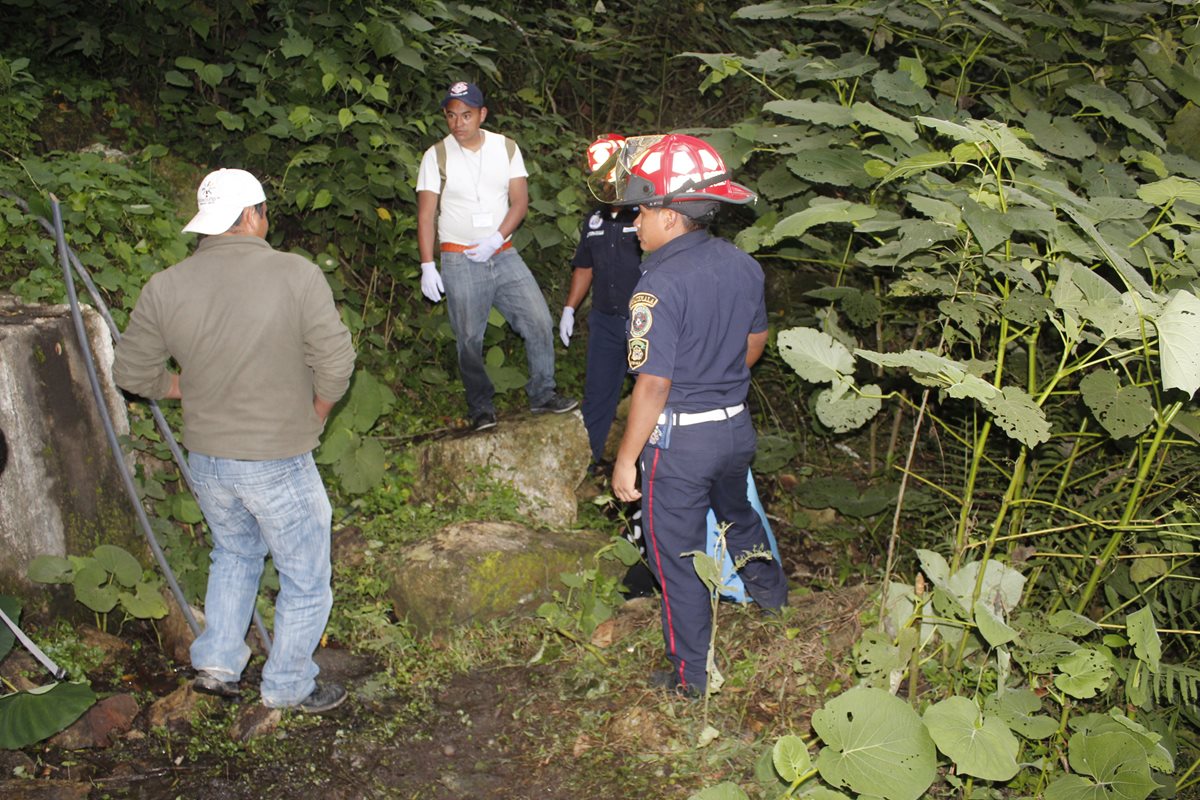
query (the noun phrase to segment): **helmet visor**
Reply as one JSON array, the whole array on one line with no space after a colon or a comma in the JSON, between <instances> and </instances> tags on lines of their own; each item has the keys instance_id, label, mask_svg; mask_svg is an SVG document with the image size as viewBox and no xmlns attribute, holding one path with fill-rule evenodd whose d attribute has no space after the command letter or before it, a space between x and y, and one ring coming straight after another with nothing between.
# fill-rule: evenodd
<instances>
[{"instance_id":1,"label":"helmet visor","mask_svg":"<svg viewBox=\"0 0 1200 800\"><path fill-rule=\"evenodd\" d=\"M600 202L611 205L630 205L639 203L639 199L631 196L629 188L632 167L636 165L647 149L663 139L664 134L628 137L620 147L615 149L604 163L596 167L587 180L589 189L594 197Z\"/></svg>"}]
</instances>

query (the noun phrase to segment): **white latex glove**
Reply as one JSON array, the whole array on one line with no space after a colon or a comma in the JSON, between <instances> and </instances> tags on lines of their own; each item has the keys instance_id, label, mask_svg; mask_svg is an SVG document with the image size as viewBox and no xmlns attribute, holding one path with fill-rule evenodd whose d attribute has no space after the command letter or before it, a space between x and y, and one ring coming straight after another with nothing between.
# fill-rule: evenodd
<instances>
[{"instance_id":1,"label":"white latex glove","mask_svg":"<svg viewBox=\"0 0 1200 800\"><path fill-rule=\"evenodd\" d=\"M504 239L498 230L483 239L473 243L464 253L470 261L481 263L488 261L494 254L504 243Z\"/></svg>"},{"instance_id":2,"label":"white latex glove","mask_svg":"<svg viewBox=\"0 0 1200 800\"><path fill-rule=\"evenodd\" d=\"M423 262L421 265L422 274L421 279L421 288L422 292L426 298L435 303L439 302L445 290L443 284L442 280L434 262Z\"/></svg>"},{"instance_id":3,"label":"white latex glove","mask_svg":"<svg viewBox=\"0 0 1200 800\"><path fill-rule=\"evenodd\" d=\"M570 338L573 334L575 309L569 306L564 306L559 325L559 331L560 337L565 347L569 347Z\"/></svg>"}]
</instances>

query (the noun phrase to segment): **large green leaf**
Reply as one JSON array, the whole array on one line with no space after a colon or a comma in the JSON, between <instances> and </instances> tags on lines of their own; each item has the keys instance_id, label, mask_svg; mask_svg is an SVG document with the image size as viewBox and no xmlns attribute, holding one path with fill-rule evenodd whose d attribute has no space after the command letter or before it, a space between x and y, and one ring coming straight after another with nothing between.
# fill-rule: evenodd
<instances>
[{"instance_id":1,"label":"large green leaf","mask_svg":"<svg viewBox=\"0 0 1200 800\"><path fill-rule=\"evenodd\" d=\"M1160 363L1163 387L1167 389L1181 389L1191 398L1200 387L1200 347L1195 346L1200 339L1200 299L1190 292L1181 290L1173 295L1155 321L1159 335Z\"/></svg>"},{"instance_id":2,"label":"large green leaf","mask_svg":"<svg viewBox=\"0 0 1200 800\"><path fill-rule=\"evenodd\" d=\"M1003 721L995 717L984 715L972 700L959 696L952 696L931 706L925 711L923 719L931 737L939 749L954 762L958 772L991 781L1008 781L1018 772L1016 758L1020 745Z\"/></svg>"},{"instance_id":3,"label":"large green leaf","mask_svg":"<svg viewBox=\"0 0 1200 800\"><path fill-rule=\"evenodd\" d=\"M40 583L58 584L71 582L74 574L74 567L69 560L61 556L45 555L40 555L31 560L27 568L27 574L30 580Z\"/></svg>"},{"instance_id":4,"label":"large green leaf","mask_svg":"<svg viewBox=\"0 0 1200 800\"><path fill-rule=\"evenodd\" d=\"M854 358L847 348L828 334L811 328L793 328L779 332L777 338L777 345L783 360L805 380L814 383L831 383L854 371Z\"/></svg>"},{"instance_id":5,"label":"large green leaf","mask_svg":"<svg viewBox=\"0 0 1200 800\"><path fill-rule=\"evenodd\" d=\"M840 200L821 200L812 200L812 205L802 211L792 214L778 222L771 231L762 237L762 245L772 245L786 238L800 237L812 227L829 223L851 223L872 218L878 212L869 206Z\"/></svg>"},{"instance_id":6,"label":"large green leaf","mask_svg":"<svg viewBox=\"0 0 1200 800\"><path fill-rule=\"evenodd\" d=\"M1088 321L1095 325L1106 339L1125 339L1139 337L1141 332L1137 310L1127 298L1101 276L1089 269L1068 262L1061 265L1059 278L1051 294L1051 298L1058 309L1079 319Z\"/></svg>"},{"instance_id":7,"label":"large green leaf","mask_svg":"<svg viewBox=\"0 0 1200 800\"><path fill-rule=\"evenodd\" d=\"M1068 740L1069 764L1077 774L1060 777L1048 786L1045 793L1046 800L1143 800L1158 787L1151 777L1146 757L1141 747L1127 734L1113 732L1097 734L1076 733Z\"/></svg>"},{"instance_id":8,"label":"large green leaf","mask_svg":"<svg viewBox=\"0 0 1200 800\"><path fill-rule=\"evenodd\" d=\"M855 120L851 110L839 104L830 102L801 99L797 100L780 100L768 102L763 106L763 110L781 115L786 117L824 125L844 127L849 125Z\"/></svg>"},{"instance_id":9,"label":"large green leaf","mask_svg":"<svg viewBox=\"0 0 1200 800\"><path fill-rule=\"evenodd\" d=\"M135 593L119 592L118 599L123 610L131 616L140 619L160 619L166 616L169 610L157 586L149 583L142 583L138 585Z\"/></svg>"},{"instance_id":10,"label":"large green leaf","mask_svg":"<svg viewBox=\"0 0 1200 800\"><path fill-rule=\"evenodd\" d=\"M108 571L94 559L83 559L83 564L76 572L72 582L77 600L92 610L101 613L111 611L118 601L118 586L110 581Z\"/></svg>"},{"instance_id":11,"label":"large green leaf","mask_svg":"<svg viewBox=\"0 0 1200 800\"><path fill-rule=\"evenodd\" d=\"M95 701L96 697L90 687L76 683L59 683L27 692L21 692L0 698L0 749L18 749L38 742L65 728L81 716Z\"/></svg>"},{"instance_id":12,"label":"large green leaf","mask_svg":"<svg viewBox=\"0 0 1200 800\"><path fill-rule=\"evenodd\" d=\"M1119 377L1114 372L1107 370L1098 370L1087 374L1080 383L1080 394L1097 419L1114 438L1134 437L1140 434L1154 421L1155 413L1152 398L1147 388L1140 386L1121 386Z\"/></svg>"},{"instance_id":13,"label":"large green leaf","mask_svg":"<svg viewBox=\"0 0 1200 800\"><path fill-rule=\"evenodd\" d=\"M814 410L819 420L836 433L845 433L859 428L876 415L882 406L880 386L873 384L863 386L860 393L852 391L838 392L830 388L820 390L816 396ZM835 385L841 382L839 378Z\"/></svg>"},{"instance_id":14,"label":"large green leaf","mask_svg":"<svg viewBox=\"0 0 1200 800\"><path fill-rule=\"evenodd\" d=\"M812 715L812 725L825 745L818 754L817 767L823 779L836 787L847 787L858 793L894 800L916 800L924 794L937 776L936 748L920 718L908 704L883 690L866 687L855 687L834 699Z\"/></svg>"},{"instance_id":15,"label":"large green leaf","mask_svg":"<svg viewBox=\"0 0 1200 800\"><path fill-rule=\"evenodd\" d=\"M774 767L781 778L790 784L812 769L812 761L807 747L801 737L789 734L782 737L775 743L772 753Z\"/></svg>"},{"instance_id":16,"label":"large green leaf","mask_svg":"<svg viewBox=\"0 0 1200 800\"><path fill-rule=\"evenodd\" d=\"M120 584L127 587L133 587L141 578L144 569L133 556L123 548L115 545L101 545L95 548L93 555L102 567L113 575Z\"/></svg>"},{"instance_id":17,"label":"large green leaf","mask_svg":"<svg viewBox=\"0 0 1200 800\"><path fill-rule=\"evenodd\" d=\"M1055 686L1072 697L1082 699L1094 697L1097 692L1106 689L1112 676L1112 665L1103 653L1088 647L1082 647L1057 661L1057 666L1060 672L1054 679Z\"/></svg>"},{"instance_id":18,"label":"large green leaf","mask_svg":"<svg viewBox=\"0 0 1200 800\"><path fill-rule=\"evenodd\" d=\"M909 369L921 385L935 386L945 389L950 396L957 399L968 398L983 400L994 398L1001 393L995 387L968 371L965 365L927 351L917 350L908 350L901 353L881 353L859 349L855 354L882 366Z\"/></svg>"},{"instance_id":19,"label":"large green leaf","mask_svg":"<svg viewBox=\"0 0 1200 800\"><path fill-rule=\"evenodd\" d=\"M885 134L897 137L908 143L916 141L919 137L915 126L909 121L892 115L869 103L860 102L854 104L851 109L853 114L854 121Z\"/></svg>"},{"instance_id":20,"label":"large green leaf","mask_svg":"<svg viewBox=\"0 0 1200 800\"><path fill-rule=\"evenodd\" d=\"M1032 109L1025 116L1025 127L1039 146L1053 154L1078 160L1090 157L1096 152L1097 146L1083 125L1070 117L1053 116L1040 109Z\"/></svg>"},{"instance_id":21,"label":"large green leaf","mask_svg":"<svg viewBox=\"0 0 1200 800\"><path fill-rule=\"evenodd\" d=\"M992 414L996 424L1012 438L1031 448L1049 439L1051 428L1044 412L1024 390L1014 386L1007 386L997 395L982 399L982 405Z\"/></svg>"},{"instance_id":22,"label":"large green leaf","mask_svg":"<svg viewBox=\"0 0 1200 800\"><path fill-rule=\"evenodd\" d=\"M1006 689L1001 696L990 696L985 703L985 711L998 717L1012 730L1029 739L1040 740L1052 735L1059 729L1058 720L1044 714L1036 713L1042 710L1042 699L1032 690L1026 688Z\"/></svg>"},{"instance_id":23,"label":"large green leaf","mask_svg":"<svg viewBox=\"0 0 1200 800\"><path fill-rule=\"evenodd\" d=\"M1108 714L1091 713L1074 716L1071 721L1072 728L1077 732L1094 734L1098 733L1117 732L1131 736L1143 749L1151 768L1165 773L1174 772L1174 761L1172 750L1163 745L1164 736L1149 729L1115 709L1111 709Z\"/></svg>"},{"instance_id":24,"label":"large green leaf","mask_svg":"<svg viewBox=\"0 0 1200 800\"><path fill-rule=\"evenodd\" d=\"M1167 178L1140 186L1137 192L1139 198L1154 205L1165 206L1180 199L1193 204L1200 205L1200 182L1175 176L1171 176Z\"/></svg>"},{"instance_id":25,"label":"large green leaf","mask_svg":"<svg viewBox=\"0 0 1200 800\"><path fill-rule=\"evenodd\" d=\"M334 463L334 470L340 479L345 490L355 494L363 493L379 483L383 476L386 466L386 453L377 439L364 439L359 446L346 453Z\"/></svg>"},{"instance_id":26,"label":"large green leaf","mask_svg":"<svg viewBox=\"0 0 1200 800\"><path fill-rule=\"evenodd\" d=\"M875 182L866 169L868 157L856 150L849 148L827 148L818 150L807 150L787 161L788 168L797 176L812 183L822 183L834 186L866 188Z\"/></svg>"},{"instance_id":27,"label":"large green leaf","mask_svg":"<svg viewBox=\"0 0 1200 800\"><path fill-rule=\"evenodd\" d=\"M688 800L748 800L748 796L740 787L733 783L729 782L725 782L708 788L690 796Z\"/></svg>"},{"instance_id":28,"label":"large green leaf","mask_svg":"<svg viewBox=\"0 0 1200 800\"><path fill-rule=\"evenodd\" d=\"M1154 615L1151 607L1148 605L1128 615L1126 621L1128 636L1136 655L1141 661L1145 662L1153 673L1158 673L1162 651L1161 640L1157 631Z\"/></svg>"},{"instance_id":29,"label":"large green leaf","mask_svg":"<svg viewBox=\"0 0 1200 800\"><path fill-rule=\"evenodd\" d=\"M1131 113L1129 101L1112 89L1095 84L1080 83L1067 88L1066 93L1076 99L1086 108L1094 108L1103 115L1118 122L1142 136L1162 149L1166 149L1166 144L1152 124L1145 118Z\"/></svg>"}]
</instances>

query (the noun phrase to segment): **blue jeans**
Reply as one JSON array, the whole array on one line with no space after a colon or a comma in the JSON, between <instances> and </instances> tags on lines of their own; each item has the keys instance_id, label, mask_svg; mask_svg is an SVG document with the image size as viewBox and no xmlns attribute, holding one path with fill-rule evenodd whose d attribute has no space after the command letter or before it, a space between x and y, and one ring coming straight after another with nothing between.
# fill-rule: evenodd
<instances>
[{"instance_id":1,"label":"blue jeans","mask_svg":"<svg viewBox=\"0 0 1200 800\"><path fill-rule=\"evenodd\" d=\"M554 326L545 300L534 278L514 247L495 254L485 263L472 262L463 253L441 252L441 269L451 326L455 334L459 364L470 416L494 412L494 387L486 372L483 350L483 341L491 309L494 305L525 342L529 373L526 391L530 404L535 406L547 400L555 390L554 369Z\"/></svg>"},{"instance_id":2,"label":"blue jeans","mask_svg":"<svg viewBox=\"0 0 1200 800\"><path fill-rule=\"evenodd\" d=\"M592 309L588 317L587 363L582 411L583 419L589 438L593 461L598 462L602 460L608 434L615 417L628 368L627 361L626 318L601 312Z\"/></svg>"},{"instance_id":3,"label":"blue jeans","mask_svg":"<svg viewBox=\"0 0 1200 800\"><path fill-rule=\"evenodd\" d=\"M312 693L319 670L312 657L320 641L332 606L330 551L331 539L331 506L311 453L279 460L253 461L216 458L193 452L188 455L198 502L212 532L213 545L205 605L206 629L189 649L193 666L226 681L238 681L251 653L244 640L251 620L265 557L271 555L281 583L275 606L275 624L271 651L262 672L261 695L264 705L275 707L295 705Z\"/></svg>"}]
</instances>

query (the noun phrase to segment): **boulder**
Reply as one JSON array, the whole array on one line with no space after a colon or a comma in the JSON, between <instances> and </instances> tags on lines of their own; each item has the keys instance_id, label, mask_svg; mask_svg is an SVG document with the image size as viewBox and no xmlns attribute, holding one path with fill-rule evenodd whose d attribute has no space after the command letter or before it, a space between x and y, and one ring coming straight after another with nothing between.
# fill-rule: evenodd
<instances>
[{"instance_id":1,"label":"boulder","mask_svg":"<svg viewBox=\"0 0 1200 800\"><path fill-rule=\"evenodd\" d=\"M566 590L558 575L594 567L593 555L610 540L605 535L592 532L551 532L534 530L516 523L479 521L451 524L428 539L400 551L391 570L390 593L397 615L408 620L425 633L447 626L495 618L515 612L530 612L552 597L553 590ZM617 563L604 560L605 565Z\"/></svg>"},{"instance_id":2,"label":"boulder","mask_svg":"<svg viewBox=\"0 0 1200 800\"><path fill-rule=\"evenodd\" d=\"M576 410L565 414L523 415L502 419L498 427L490 431L430 441L417 450L418 473L414 482L413 498L420 502L474 502L485 498L490 491L489 481L498 481L510 486L526 499L520 511L537 523L556 528L570 527L577 519L576 487L583 481L590 459L589 443L580 412Z\"/></svg>"},{"instance_id":3,"label":"boulder","mask_svg":"<svg viewBox=\"0 0 1200 800\"><path fill-rule=\"evenodd\" d=\"M129 731L140 709L138 702L129 694L116 694L103 699L94 705L76 722L50 739L48 744L70 750L109 747L115 739Z\"/></svg>"},{"instance_id":4,"label":"boulder","mask_svg":"<svg viewBox=\"0 0 1200 800\"><path fill-rule=\"evenodd\" d=\"M10 296L0 295L0 438L5 456L0 464L0 592L33 597L26 573L29 562L39 554L89 554L98 543L119 544L140 557L145 551L121 474L109 446L68 306L25 305ZM129 433L125 402L111 378L112 336L98 313L83 306L84 327L94 359L102 396L118 435Z\"/></svg>"}]
</instances>

